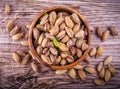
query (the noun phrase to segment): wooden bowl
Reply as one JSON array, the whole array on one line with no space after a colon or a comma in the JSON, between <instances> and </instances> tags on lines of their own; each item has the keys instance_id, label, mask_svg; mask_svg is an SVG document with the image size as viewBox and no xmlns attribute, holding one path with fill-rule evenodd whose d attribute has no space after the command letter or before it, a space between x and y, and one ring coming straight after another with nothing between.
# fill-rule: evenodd
<instances>
[{"instance_id":1,"label":"wooden bowl","mask_svg":"<svg viewBox=\"0 0 120 89\"><path fill-rule=\"evenodd\" d=\"M71 8L62 6L56 6L54 7L53 7L46 9L37 15L33 21L30 28L29 33L28 42L29 40L29 47L32 53L36 60L45 66L50 68L54 70L60 70L69 69L76 65L82 61L83 61L83 60L88 52L88 51L90 47L90 41L91 37L90 30L89 26L85 18L85 17L75 10ZM87 29L88 35L87 44L89 45L88 48L84 53L81 58L80 58L74 62L70 64L63 66L58 66L50 65L43 61L38 55L34 48L32 38L32 33L33 29L35 26L39 18L43 15L48 12L52 12L50 11L65 11L69 13L73 13L73 12L77 14L80 18L84 24Z\"/></svg>"}]
</instances>

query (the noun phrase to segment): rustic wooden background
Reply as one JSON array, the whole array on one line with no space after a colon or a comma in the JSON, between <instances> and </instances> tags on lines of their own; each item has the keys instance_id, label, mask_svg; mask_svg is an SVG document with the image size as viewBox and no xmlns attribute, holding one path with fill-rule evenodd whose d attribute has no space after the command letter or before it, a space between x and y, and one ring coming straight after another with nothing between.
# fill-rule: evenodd
<instances>
[{"instance_id":1,"label":"rustic wooden background","mask_svg":"<svg viewBox=\"0 0 120 89\"><path fill-rule=\"evenodd\" d=\"M92 88L99 89L120 89L120 0L47 0L0 0L0 89L94 89ZM104 48L104 52L102 56L98 59L96 59L92 58L91 63L92 64L87 64L94 67L108 55L111 55L113 58L112 64L114 65L117 70L117 73L115 77L114 77L108 82L103 86L95 86L92 80L92 79L96 77L89 74L87 74L87 79L84 81L80 80L78 76L76 80L71 79L68 75L67 73L62 75L56 75L54 71L39 64L40 73L35 73L32 71L29 73L27 72L31 70L30 64L23 66L25 65L20 65L14 62L14 61L12 57L12 52L16 50L17 49L23 49L28 50L28 47L24 47L20 45L20 41L12 41L10 36L9 35L5 30L7 19L11 18L15 19L17 17L18 19L14 22L18 25L23 27L27 32L28 29L24 26L26 25L32 22L32 21L36 15L44 9L50 7L60 5L62 5L70 7L72 5L70 4L79 5L79 8L73 8L75 9L81 13L86 16L88 23L94 27L96 29L97 26L100 25L102 26L103 30L106 30L108 26L112 26L111 25L115 26L119 33L119 36L115 37L110 36L108 40L105 42L101 42L97 37L94 30L92 34L92 38L91 47L96 47L101 44ZM6 16L4 12L4 8L6 3L10 3L12 10L12 14L11 12L10 16ZM21 77L28 73L27 77ZM30 81L25 81L27 79L31 81L29 82Z\"/></svg>"}]
</instances>

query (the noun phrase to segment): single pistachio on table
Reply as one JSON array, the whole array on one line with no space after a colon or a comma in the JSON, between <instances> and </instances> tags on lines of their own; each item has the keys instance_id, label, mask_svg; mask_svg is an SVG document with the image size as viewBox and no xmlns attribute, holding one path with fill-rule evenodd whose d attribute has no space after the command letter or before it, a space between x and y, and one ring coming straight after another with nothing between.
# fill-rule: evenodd
<instances>
[{"instance_id":1,"label":"single pistachio on table","mask_svg":"<svg viewBox=\"0 0 120 89\"><path fill-rule=\"evenodd\" d=\"M86 66L85 68L85 72L86 70L87 72L93 74L91 75L96 75L96 73L95 69L90 66Z\"/></svg>"},{"instance_id":2,"label":"single pistachio on table","mask_svg":"<svg viewBox=\"0 0 120 89\"><path fill-rule=\"evenodd\" d=\"M107 68L105 71L105 76L104 77L105 81L109 81L111 77L111 74L109 70Z\"/></svg>"},{"instance_id":3,"label":"single pistachio on table","mask_svg":"<svg viewBox=\"0 0 120 89\"><path fill-rule=\"evenodd\" d=\"M79 77L83 80L87 79L86 78L86 75L84 71L81 69L78 70Z\"/></svg>"},{"instance_id":4,"label":"single pistachio on table","mask_svg":"<svg viewBox=\"0 0 120 89\"><path fill-rule=\"evenodd\" d=\"M9 19L6 26L6 31L9 32L13 29L15 25L14 20L10 19Z\"/></svg>"},{"instance_id":5,"label":"single pistachio on table","mask_svg":"<svg viewBox=\"0 0 120 89\"><path fill-rule=\"evenodd\" d=\"M10 15L11 11L11 6L8 4L6 4L5 7L5 11L6 15Z\"/></svg>"},{"instance_id":6,"label":"single pistachio on table","mask_svg":"<svg viewBox=\"0 0 120 89\"><path fill-rule=\"evenodd\" d=\"M101 46L100 45L97 49L96 56L96 58L98 58L102 55L103 51L103 47Z\"/></svg>"},{"instance_id":7,"label":"single pistachio on table","mask_svg":"<svg viewBox=\"0 0 120 89\"><path fill-rule=\"evenodd\" d=\"M113 36L117 36L118 35L118 31L116 30L114 26L111 26L107 29L110 30L111 35Z\"/></svg>"},{"instance_id":8,"label":"single pistachio on table","mask_svg":"<svg viewBox=\"0 0 120 89\"><path fill-rule=\"evenodd\" d=\"M76 79L76 73L75 69L71 68L73 69L69 69L68 72L69 76L73 79Z\"/></svg>"},{"instance_id":9,"label":"single pistachio on table","mask_svg":"<svg viewBox=\"0 0 120 89\"><path fill-rule=\"evenodd\" d=\"M97 50L95 49L97 48L92 48L89 53L89 54L91 57L95 55Z\"/></svg>"},{"instance_id":10,"label":"single pistachio on table","mask_svg":"<svg viewBox=\"0 0 120 89\"><path fill-rule=\"evenodd\" d=\"M58 74L63 74L67 72L67 70L56 70L55 73Z\"/></svg>"},{"instance_id":11,"label":"single pistachio on table","mask_svg":"<svg viewBox=\"0 0 120 89\"><path fill-rule=\"evenodd\" d=\"M103 42L107 40L109 36L110 32L109 30L108 30L104 32L102 38L102 40Z\"/></svg>"},{"instance_id":12,"label":"single pistachio on table","mask_svg":"<svg viewBox=\"0 0 120 89\"><path fill-rule=\"evenodd\" d=\"M116 70L114 66L110 64L107 65L109 72L110 70L111 75L114 76L115 76L116 72Z\"/></svg>"},{"instance_id":13,"label":"single pistachio on table","mask_svg":"<svg viewBox=\"0 0 120 89\"><path fill-rule=\"evenodd\" d=\"M100 37L101 38L103 34L101 26L98 26L97 29L97 33L98 37Z\"/></svg>"},{"instance_id":14,"label":"single pistachio on table","mask_svg":"<svg viewBox=\"0 0 120 89\"><path fill-rule=\"evenodd\" d=\"M91 61L91 59L88 53L87 54L85 57L85 61L86 63L90 63Z\"/></svg>"},{"instance_id":15,"label":"single pistachio on table","mask_svg":"<svg viewBox=\"0 0 120 89\"><path fill-rule=\"evenodd\" d=\"M19 26L15 26L10 32L10 34L11 36L16 34L21 30Z\"/></svg>"},{"instance_id":16,"label":"single pistachio on table","mask_svg":"<svg viewBox=\"0 0 120 89\"><path fill-rule=\"evenodd\" d=\"M22 64L24 65L27 64L31 57L28 53L23 59L21 63Z\"/></svg>"},{"instance_id":17,"label":"single pistachio on table","mask_svg":"<svg viewBox=\"0 0 120 89\"><path fill-rule=\"evenodd\" d=\"M17 50L16 53L21 56L25 56L26 54L26 52L22 50Z\"/></svg>"},{"instance_id":18,"label":"single pistachio on table","mask_svg":"<svg viewBox=\"0 0 120 89\"><path fill-rule=\"evenodd\" d=\"M13 54L13 58L16 63L20 63L21 62L21 58L20 55L19 55L15 52L13 52L12 56Z\"/></svg>"},{"instance_id":19,"label":"single pistachio on table","mask_svg":"<svg viewBox=\"0 0 120 89\"><path fill-rule=\"evenodd\" d=\"M95 84L100 86L105 85L105 81L101 79L94 79L94 82Z\"/></svg>"},{"instance_id":20,"label":"single pistachio on table","mask_svg":"<svg viewBox=\"0 0 120 89\"><path fill-rule=\"evenodd\" d=\"M107 56L104 61L103 64L104 62L104 66L105 65L109 64L112 60L112 56Z\"/></svg>"},{"instance_id":21,"label":"single pistachio on table","mask_svg":"<svg viewBox=\"0 0 120 89\"><path fill-rule=\"evenodd\" d=\"M97 66L97 71L100 72L102 70L103 66L103 62L100 62Z\"/></svg>"},{"instance_id":22,"label":"single pistachio on table","mask_svg":"<svg viewBox=\"0 0 120 89\"><path fill-rule=\"evenodd\" d=\"M17 41L15 40L19 40L23 38L23 33L18 33L12 36L12 40Z\"/></svg>"},{"instance_id":23,"label":"single pistachio on table","mask_svg":"<svg viewBox=\"0 0 120 89\"><path fill-rule=\"evenodd\" d=\"M20 45L27 46L29 45L28 40L24 40L20 43L22 44Z\"/></svg>"},{"instance_id":24,"label":"single pistachio on table","mask_svg":"<svg viewBox=\"0 0 120 89\"><path fill-rule=\"evenodd\" d=\"M105 73L105 68L103 66L102 68L99 72L98 70L100 78L104 79Z\"/></svg>"},{"instance_id":25,"label":"single pistachio on table","mask_svg":"<svg viewBox=\"0 0 120 89\"><path fill-rule=\"evenodd\" d=\"M80 70L78 69L83 69L83 66L79 64L78 64L72 68L76 69Z\"/></svg>"},{"instance_id":26,"label":"single pistachio on table","mask_svg":"<svg viewBox=\"0 0 120 89\"><path fill-rule=\"evenodd\" d=\"M33 62L32 61L31 66L34 71L34 72L38 72L39 70L37 65L35 65L37 64Z\"/></svg>"}]
</instances>

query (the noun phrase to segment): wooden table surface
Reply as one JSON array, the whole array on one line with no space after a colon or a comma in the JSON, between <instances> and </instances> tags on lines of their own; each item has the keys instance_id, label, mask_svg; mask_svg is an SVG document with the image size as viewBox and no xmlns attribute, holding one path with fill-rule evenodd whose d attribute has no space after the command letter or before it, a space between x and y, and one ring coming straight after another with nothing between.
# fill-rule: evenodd
<instances>
[{"instance_id":1,"label":"wooden table surface","mask_svg":"<svg viewBox=\"0 0 120 89\"><path fill-rule=\"evenodd\" d=\"M0 0L0 89L94 89L120 89L120 0L47 0ZM20 65L14 62L13 58L12 57L12 52L16 50L17 49L22 49L26 50L30 49L28 47L24 47L20 45L20 41L12 41L11 37L9 35L5 30L6 23L9 18L13 19L18 18L15 22L15 23L23 28L27 31L29 30L24 26L31 23L35 16L43 10L43 9L48 8L54 6L62 5L70 7L72 5L70 4L79 5L79 8L73 8L75 9L81 13L86 16L88 23L94 27L96 29L97 26L101 25L104 32L107 28L107 27L112 25L115 26L119 33L118 37L114 37L110 36L108 40L105 42L101 42L99 38L97 37L95 33L95 29L92 34L91 48L93 47L97 47L98 45L102 45L104 49L104 52L102 56L98 59L91 58L91 64L87 64L83 63L85 65L90 65L94 67L101 61L103 61L106 56L111 55L113 58L112 64L114 65L117 70L117 73L115 77L111 78L112 79L103 86L97 86L93 83L93 79L97 76L93 76L90 74L86 74L88 78L84 81L83 81L79 79L78 74L76 80L71 79L68 75L67 73L62 75L56 75L54 71L41 65L38 63L40 71L39 73L34 73L32 70L31 73L28 73L32 75L30 82L28 82L24 81L24 77L22 80L21 76L25 75L31 68L30 63L27 65ZM8 16L5 15L4 8L6 3L10 4L12 9L12 13ZM36 76L37 77L35 82L34 80Z\"/></svg>"}]
</instances>

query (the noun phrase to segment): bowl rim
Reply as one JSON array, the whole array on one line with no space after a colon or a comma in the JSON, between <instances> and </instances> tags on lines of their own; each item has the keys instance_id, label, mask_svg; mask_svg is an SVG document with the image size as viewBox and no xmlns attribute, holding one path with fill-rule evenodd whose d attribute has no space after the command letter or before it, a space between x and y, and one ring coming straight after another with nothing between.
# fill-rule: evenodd
<instances>
[{"instance_id":1,"label":"bowl rim","mask_svg":"<svg viewBox=\"0 0 120 89\"><path fill-rule=\"evenodd\" d=\"M33 21L30 27L28 39L29 44L29 48L33 55L35 59L36 60L43 65L50 68L54 70L61 70L73 68L73 67L82 61L83 61L83 60L88 52L90 47L91 34L89 25L88 24L85 17L82 15L77 11L71 8L64 6L53 6L55 7L51 7L44 10L37 15ZM86 50L85 51L83 55L79 59L74 62L70 64L68 64L64 66L56 66L48 64L41 59L36 52L33 45L32 40L32 31L37 22L39 18L45 14L45 13L53 11L57 11L55 10L59 11L57 10L61 11L60 10L69 12L70 13L76 13L82 21L87 29L88 35L87 43L88 45L88 49Z\"/></svg>"}]
</instances>

